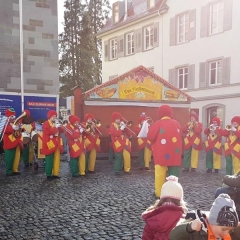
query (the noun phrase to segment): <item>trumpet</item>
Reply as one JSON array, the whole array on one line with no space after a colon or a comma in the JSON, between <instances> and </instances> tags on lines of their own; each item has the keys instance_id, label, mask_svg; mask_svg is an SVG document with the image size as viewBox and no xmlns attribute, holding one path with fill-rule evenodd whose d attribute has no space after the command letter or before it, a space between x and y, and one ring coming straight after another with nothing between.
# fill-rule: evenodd
<instances>
[{"instance_id":1,"label":"trumpet","mask_svg":"<svg viewBox=\"0 0 240 240\"><path fill-rule=\"evenodd\" d=\"M209 127L210 132L211 131L215 131L216 130L216 126L213 124L212 123Z\"/></svg>"},{"instance_id":2,"label":"trumpet","mask_svg":"<svg viewBox=\"0 0 240 240\"><path fill-rule=\"evenodd\" d=\"M228 131L231 131L233 126L232 124L228 124L230 125L226 125L225 129Z\"/></svg>"}]
</instances>

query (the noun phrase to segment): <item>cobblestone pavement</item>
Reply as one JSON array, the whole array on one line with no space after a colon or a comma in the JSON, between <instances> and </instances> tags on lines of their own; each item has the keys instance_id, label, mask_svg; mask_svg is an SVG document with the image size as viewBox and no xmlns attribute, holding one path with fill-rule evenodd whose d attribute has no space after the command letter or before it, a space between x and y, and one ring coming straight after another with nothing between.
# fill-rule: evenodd
<instances>
[{"instance_id":1,"label":"cobblestone pavement","mask_svg":"<svg viewBox=\"0 0 240 240\"><path fill-rule=\"evenodd\" d=\"M31 169L24 169L23 165L20 166L21 176L5 177L4 164L0 160L0 239L59 239L100 239L98 240L119 239L141 239L141 236L144 223L141 218L141 214L147 207L155 202L153 186L154 176L153 165L150 171L142 171L138 170L137 160L132 160L132 175L123 174L119 176L113 175L113 165L106 160L98 160L96 164L96 173L78 178L72 178L69 171L68 161L61 161L61 178L53 181L47 181L44 172L44 168L39 168L37 172ZM221 186L221 181L226 169L222 169L218 174L214 173L210 174L205 172L205 166L204 153L201 152L198 172L182 173L180 179L184 189L185 199L190 209L197 208L204 210L208 210L213 200L214 193L217 187ZM225 161L223 160L222 165L225 166ZM43 164L40 159L40 166Z\"/></svg>"}]
</instances>

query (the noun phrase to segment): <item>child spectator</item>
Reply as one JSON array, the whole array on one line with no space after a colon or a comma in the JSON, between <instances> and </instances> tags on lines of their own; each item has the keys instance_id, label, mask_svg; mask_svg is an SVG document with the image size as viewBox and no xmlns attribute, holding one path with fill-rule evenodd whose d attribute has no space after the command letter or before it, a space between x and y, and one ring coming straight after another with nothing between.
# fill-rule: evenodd
<instances>
[{"instance_id":1,"label":"child spectator","mask_svg":"<svg viewBox=\"0 0 240 240\"><path fill-rule=\"evenodd\" d=\"M239 221L234 202L229 195L225 194L220 194L215 200L208 214L203 214L194 220L192 221L186 221L180 224L173 229L170 234L170 240L215 240L219 239L224 240L238 240L239 238L237 232L233 230L235 228L239 226Z\"/></svg>"},{"instance_id":2,"label":"child spectator","mask_svg":"<svg viewBox=\"0 0 240 240\"><path fill-rule=\"evenodd\" d=\"M142 240L168 240L170 232L176 225L180 219L180 218L184 218L184 214L188 211L183 200L183 191L182 187L178 182L178 178L174 176L170 176L166 179L169 180L163 184L160 197L153 206L150 206L144 213L143 211L142 217L146 224L143 231Z\"/></svg>"}]
</instances>

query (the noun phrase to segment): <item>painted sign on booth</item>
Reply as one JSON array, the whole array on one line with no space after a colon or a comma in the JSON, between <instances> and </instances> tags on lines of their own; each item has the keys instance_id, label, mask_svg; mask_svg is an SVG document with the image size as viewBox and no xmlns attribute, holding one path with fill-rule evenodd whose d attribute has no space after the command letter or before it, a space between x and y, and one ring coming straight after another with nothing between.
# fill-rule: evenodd
<instances>
[{"instance_id":1,"label":"painted sign on booth","mask_svg":"<svg viewBox=\"0 0 240 240\"><path fill-rule=\"evenodd\" d=\"M160 77L148 70L142 66L140 67L101 85L85 93L85 98L119 99L130 100L149 101L153 100L180 101L189 101L187 95L164 80Z\"/></svg>"}]
</instances>

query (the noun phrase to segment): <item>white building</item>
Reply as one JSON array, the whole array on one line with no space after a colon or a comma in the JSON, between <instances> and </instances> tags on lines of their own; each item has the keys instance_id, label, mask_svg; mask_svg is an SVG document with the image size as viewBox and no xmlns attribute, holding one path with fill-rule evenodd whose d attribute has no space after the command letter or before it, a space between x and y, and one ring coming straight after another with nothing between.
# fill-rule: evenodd
<instances>
[{"instance_id":1,"label":"white building","mask_svg":"<svg viewBox=\"0 0 240 240\"><path fill-rule=\"evenodd\" d=\"M98 35L98 38L102 39L103 58L102 69L104 82L126 72L135 67L141 65L150 68L156 73L180 89L185 91L195 99L191 104L191 109L199 113L199 119L206 127L212 117L216 114L221 118L223 126L229 124L233 116L240 115L240 109L238 105L240 98L240 12L240 0L130 0L114 2L112 9L112 16Z\"/></svg>"}]
</instances>

